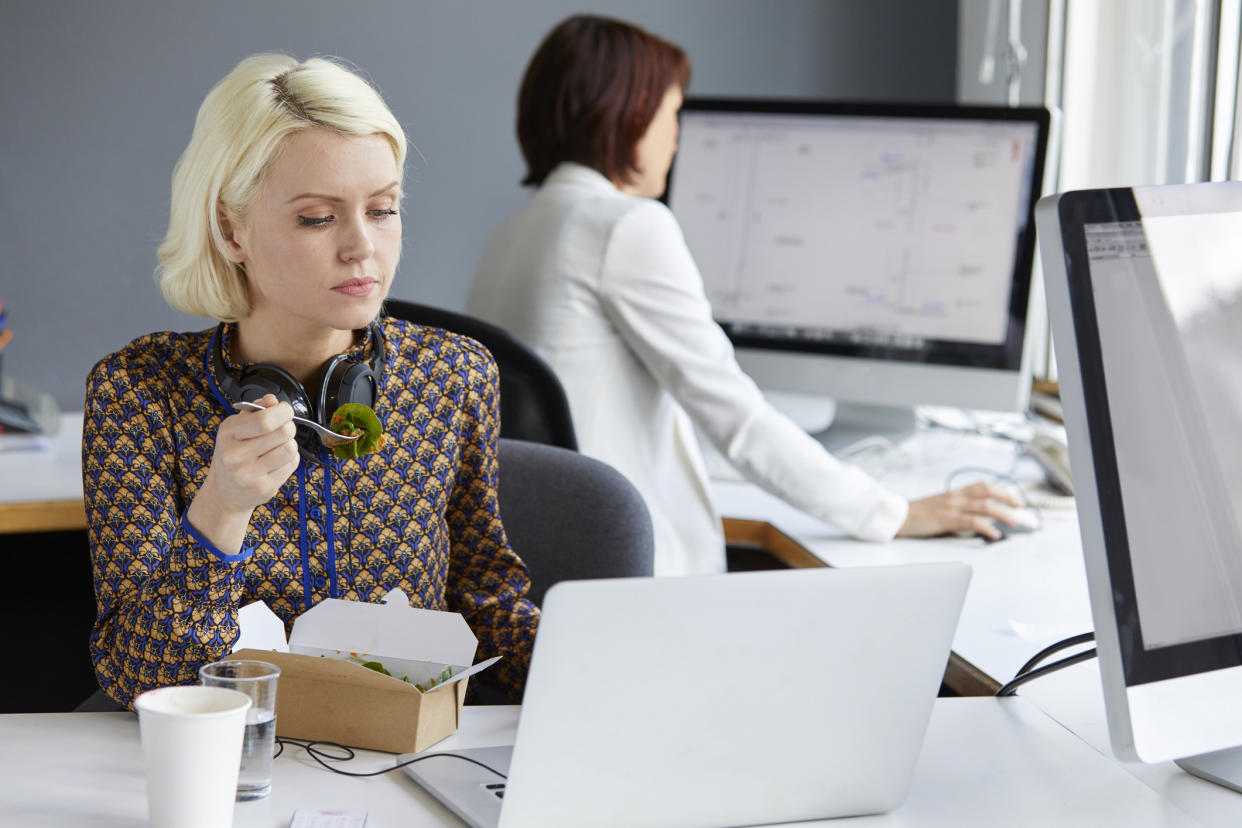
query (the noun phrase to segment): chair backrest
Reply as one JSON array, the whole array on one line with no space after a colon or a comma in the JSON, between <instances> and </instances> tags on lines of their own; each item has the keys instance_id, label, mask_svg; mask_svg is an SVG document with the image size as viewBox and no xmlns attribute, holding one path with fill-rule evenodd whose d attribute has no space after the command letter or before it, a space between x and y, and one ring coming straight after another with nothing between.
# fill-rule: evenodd
<instances>
[{"instance_id":1,"label":"chair backrest","mask_svg":"<svg viewBox=\"0 0 1242 828\"><path fill-rule=\"evenodd\" d=\"M610 577L649 576L653 574L654 538L649 512L640 493L627 478L607 464L573 451L529 442L503 439L499 440L499 508L510 544L530 569L532 581L531 600L541 605L545 591L557 581Z\"/></svg>"},{"instance_id":2,"label":"chair backrest","mask_svg":"<svg viewBox=\"0 0 1242 828\"><path fill-rule=\"evenodd\" d=\"M444 329L471 337L485 346L497 362L500 378L501 437L542 443L577 450L577 443L567 396L553 369L534 351L502 328L469 315L401 300L389 299L385 304L387 314L395 318Z\"/></svg>"}]
</instances>

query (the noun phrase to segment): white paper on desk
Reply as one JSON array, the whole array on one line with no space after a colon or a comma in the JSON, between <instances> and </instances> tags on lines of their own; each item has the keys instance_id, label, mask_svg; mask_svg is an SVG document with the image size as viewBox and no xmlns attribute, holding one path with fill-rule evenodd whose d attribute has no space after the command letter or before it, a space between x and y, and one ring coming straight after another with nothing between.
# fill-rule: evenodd
<instances>
[{"instance_id":1,"label":"white paper on desk","mask_svg":"<svg viewBox=\"0 0 1242 828\"><path fill-rule=\"evenodd\" d=\"M1013 619L1009 619L1009 625L1013 631L1022 640L1036 644L1042 645L1063 640L1093 630L1069 624L1053 623L1027 623Z\"/></svg>"},{"instance_id":2,"label":"white paper on desk","mask_svg":"<svg viewBox=\"0 0 1242 828\"><path fill-rule=\"evenodd\" d=\"M2 434L0 438L0 452L35 451L50 451L53 446L51 439L43 435L25 434Z\"/></svg>"},{"instance_id":3,"label":"white paper on desk","mask_svg":"<svg viewBox=\"0 0 1242 828\"><path fill-rule=\"evenodd\" d=\"M238 615L240 630L240 636L233 650L250 649L266 651L289 652L284 624L263 601L257 601L240 608Z\"/></svg>"}]
</instances>

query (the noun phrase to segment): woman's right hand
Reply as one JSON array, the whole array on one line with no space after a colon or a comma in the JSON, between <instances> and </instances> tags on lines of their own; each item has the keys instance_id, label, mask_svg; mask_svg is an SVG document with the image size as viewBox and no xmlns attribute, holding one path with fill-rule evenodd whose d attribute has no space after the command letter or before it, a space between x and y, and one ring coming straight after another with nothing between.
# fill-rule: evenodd
<instances>
[{"instance_id":1,"label":"woman's right hand","mask_svg":"<svg viewBox=\"0 0 1242 828\"><path fill-rule=\"evenodd\" d=\"M239 549L254 508L272 498L299 465L292 406L270 394L256 401L266 410L241 412L225 418L217 431L215 448L207 476L186 513L190 523L224 553L235 554Z\"/></svg>"},{"instance_id":2,"label":"woman's right hand","mask_svg":"<svg viewBox=\"0 0 1242 828\"><path fill-rule=\"evenodd\" d=\"M1020 508L1025 504L1011 487L985 482L980 482L968 486L910 502L907 519L897 533L898 537L931 537L957 531L972 531L992 540L998 540L1002 535L993 522L1014 523L1012 508Z\"/></svg>"},{"instance_id":3,"label":"woman's right hand","mask_svg":"<svg viewBox=\"0 0 1242 828\"><path fill-rule=\"evenodd\" d=\"M215 448L207 477L219 491L217 496L233 509L250 511L273 497L287 478L296 470L299 460L292 406L269 394L256 402L266 410L241 412L225 418L218 429Z\"/></svg>"}]
</instances>

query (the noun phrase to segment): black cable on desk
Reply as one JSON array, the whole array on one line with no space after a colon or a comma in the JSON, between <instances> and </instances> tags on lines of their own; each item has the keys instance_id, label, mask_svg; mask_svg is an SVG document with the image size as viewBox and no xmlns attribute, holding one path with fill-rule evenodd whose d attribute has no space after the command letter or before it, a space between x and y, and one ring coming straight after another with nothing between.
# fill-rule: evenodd
<instances>
[{"instance_id":1,"label":"black cable on desk","mask_svg":"<svg viewBox=\"0 0 1242 828\"><path fill-rule=\"evenodd\" d=\"M503 779L507 779L506 775L478 760L458 754L446 752L418 756L390 767L368 772L358 772L342 770L329 764L328 761L339 762L353 760L356 755L352 748L334 742L303 740L277 737L276 741L280 747L273 756L279 756L287 743L303 748L320 765L331 772L352 777L367 777L385 774L426 759L437 757L455 758L475 764ZM340 752L337 756L322 748L326 747Z\"/></svg>"},{"instance_id":2,"label":"black cable on desk","mask_svg":"<svg viewBox=\"0 0 1242 828\"><path fill-rule=\"evenodd\" d=\"M1059 651L1069 647L1094 641L1094 633L1089 632L1070 637L1050 645L1037 653L1018 670L1014 677L1023 675L1049 656Z\"/></svg>"},{"instance_id":3,"label":"black cable on desk","mask_svg":"<svg viewBox=\"0 0 1242 828\"><path fill-rule=\"evenodd\" d=\"M1000 688L995 695L999 697L1013 695L1018 687L1027 682L1067 667L1096 657L1098 651L1094 648L1068 657L1036 669L1035 665L1054 653L1072 646L1087 643L1094 640L1094 633L1084 633L1057 642L1038 652L1019 669L1012 680Z\"/></svg>"}]
</instances>

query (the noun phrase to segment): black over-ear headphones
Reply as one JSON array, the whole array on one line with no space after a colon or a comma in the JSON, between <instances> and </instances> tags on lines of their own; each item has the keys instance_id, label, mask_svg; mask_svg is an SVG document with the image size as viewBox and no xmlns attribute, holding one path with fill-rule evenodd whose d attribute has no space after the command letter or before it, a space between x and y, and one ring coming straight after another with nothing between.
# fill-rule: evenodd
<instances>
[{"instance_id":1,"label":"black over-ear headphones","mask_svg":"<svg viewBox=\"0 0 1242 828\"><path fill-rule=\"evenodd\" d=\"M260 363L246 367L236 379L227 368L224 358L222 338L225 326L223 322L215 328L209 348L211 369L218 386L230 402L255 401L268 394L273 394L280 400L290 403L296 415L328 426L332 414L344 403L358 403L374 408L378 395L379 382L382 375L385 351L383 334L377 320L369 324L372 356L368 362L357 362L342 354L333 357L324 364L318 391L312 397L296 378L276 365ZM307 429L298 428L298 443L307 449L307 439L319 442Z\"/></svg>"}]
</instances>

